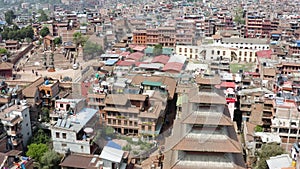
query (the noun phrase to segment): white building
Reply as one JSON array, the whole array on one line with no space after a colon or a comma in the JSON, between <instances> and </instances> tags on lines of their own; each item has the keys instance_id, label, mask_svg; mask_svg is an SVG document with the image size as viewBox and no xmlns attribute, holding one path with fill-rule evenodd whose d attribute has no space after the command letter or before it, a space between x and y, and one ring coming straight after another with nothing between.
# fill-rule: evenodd
<instances>
[{"instance_id":1,"label":"white building","mask_svg":"<svg viewBox=\"0 0 300 169\"><path fill-rule=\"evenodd\" d=\"M11 149L13 148L14 149L23 150L23 148L27 146L27 143L29 139L32 135L31 124L30 118L29 107L24 105L14 105L5 109L0 112L0 121L3 125L7 133L7 135L8 143Z\"/></svg>"},{"instance_id":2,"label":"white building","mask_svg":"<svg viewBox=\"0 0 300 169\"><path fill-rule=\"evenodd\" d=\"M214 60L221 60L228 59L232 61L236 60L240 62L257 62L256 52L260 50L265 50L269 49L269 45L266 40L262 39L256 39L234 38L225 38L223 39L218 39L214 40L212 44L204 44L200 46L193 46L177 45L175 50L176 54L184 56L188 59Z\"/></svg>"},{"instance_id":3,"label":"white building","mask_svg":"<svg viewBox=\"0 0 300 169\"><path fill-rule=\"evenodd\" d=\"M53 149L57 152L62 153L66 153L64 152L69 151L77 153L90 154L92 153L94 149L93 140L93 129L87 127L87 124L96 118L97 110L88 108L83 108L82 110L73 115L71 115L65 114L65 116L57 121L56 124L51 127L51 134L53 142ZM87 134L87 130L88 128L89 132Z\"/></svg>"}]
</instances>

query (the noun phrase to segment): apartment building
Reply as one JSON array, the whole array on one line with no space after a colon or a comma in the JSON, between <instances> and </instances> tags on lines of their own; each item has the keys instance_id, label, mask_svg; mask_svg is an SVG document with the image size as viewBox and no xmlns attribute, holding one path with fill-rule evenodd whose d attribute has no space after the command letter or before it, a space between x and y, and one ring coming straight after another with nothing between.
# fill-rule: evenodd
<instances>
[{"instance_id":1,"label":"apartment building","mask_svg":"<svg viewBox=\"0 0 300 169\"><path fill-rule=\"evenodd\" d=\"M165 146L165 156L163 164L163 168L221 168L245 168L245 164L243 161L242 150L233 126L233 122L231 121L229 111L226 105L226 101L224 96L219 95L217 91L214 87L216 83L220 84L220 80L218 81L211 73L207 73L197 78L198 84L196 91L192 89L190 90L186 89L185 95L186 99L182 99L182 106L177 109L182 112L175 120L171 136L167 138Z\"/></svg>"},{"instance_id":2,"label":"apartment building","mask_svg":"<svg viewBox=\"0 0 300 169\"><path fill-rule=\"evenodd\" d=\"M145 30L137 30L133 31L133 39L132 43L135 44L142 45L146 45L147 43L147 31Z\"/></svg>"},{"instance_id":3,"label":"apartment building","mask_svg":"<svg viewBox=\"0 0 300 169\"><path fill-rule=\"evenodd\" d=\"M276 65L277 69L278 72L282 74L286 75L298 72L300 68L300 62L297 60L283 60L282 62Z\"/></svg>"},{"instance_id":4,"label":"apartment building","mask_svg":"<svg viewBox=\"0 0 300 169\"><path fill-rule=\"evenodd\" d=\"M247 14L245 28L245 38L269 38L270 36L270 32L273 30L277 30L278 26L279 26L279 22L276 20L273 21L262 16L258 16L254 14L248 13Z\"/></svg>"},{"instance_id":5,"label":"apartment building","mask_svg":"<svg viewBox=\"0 0 300 169\"><path fill-rule=\"evenodd\" d=\"M7 135L7 146L10 150L15 149L22 151L24 150L24 149L27 145L28 141L32 135L31 124L30 118L29 107L25 105L15 105L6 108L0 112L0 121L4 127L4 129Z\"/></svg>"},{"instance_id":6,"label":"apartment building","mask_svg":"<svg viewBox=\"0 0 300 169\"><path fill-rule=\"evenodd\" d=\"M289 43L288 48L288 54L292 56L293 57L300 57L300 40L296 40L298 41L293 41Z\"/></svg>"},{"instance_id":7,"label":"apartment building","mask_svg":"<svg viewBox=\"0 0 300 169\"><path fill-rule=\"evenodd\" d=\"M70 151L70 152L86 154L93 154L93 152L97 150L97 145L93 141L96 131L94 131L97 126L95 122L99 120L97 116L97 110L89 108L85 108L85 100L74 100L62 99L56 101L55 109L50 115L51 118L54 119L50 128L51 132L51 136L53 141L53 148L56 152L63 153Z\"/></svg>"},{"instance_id":8,"label":"apartment building","mask_svg":"<svg viewBox=\"0 0 300 169\"><path fill-rule=\"evenodd\" d=\"M122 134L128 134L145 135L154 136L159 134L160 129L162 125L164 114L166 106L166 101L159 101L155 98L161 94L156 92L148 92L148 94L113 94L107 96L105 100L105 107L103 111L105 119L107 125L113 127L118 132ZM145 82L145 87L146 85L158 87L154 83L150 85L150 82Z\"/></svg>"}]
</instances>

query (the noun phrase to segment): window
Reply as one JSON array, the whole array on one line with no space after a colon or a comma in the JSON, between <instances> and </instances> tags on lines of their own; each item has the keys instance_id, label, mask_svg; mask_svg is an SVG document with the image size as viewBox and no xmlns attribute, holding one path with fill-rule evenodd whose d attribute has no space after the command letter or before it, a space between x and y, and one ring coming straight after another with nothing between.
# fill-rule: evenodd
<instances>
[{"instance_id":1,"label":"window","mask_svg":"<svg viewBox=\"0 0 300 169\"><path fill-rule=\"evenodd\" d=\"M28 123L26 123L26 126L28 126Z\"/></svg>"},{"instance_id":2,"label":"window","mask_svg":"<svg viewBox=\"0 0 300 169\"><path fill-rule=\"evenodd\" d=\"M67 144L63 143L62 142L62 147L67 147Z\"/></svg>"},{"instance_id":3,"label":"window","mask_svg":"<svg viewBox=\"0 0 300 169\"><path fill-rule=\"evenodd\" d=\"M145 130L145 126L142 126L142 130Z\"/></svg>"},{"instance_id":4,"label":"window","mask_svg":"<svg viewBox=\"0 0 300 169\"><path fill-rule=\"evenodd\" d=\"M108 119L108 124L111 124L111 119Z\"/></svg>"},{"instance_id":5,"label":"window","mask_svg":"<svg viewBox=\"0 0 300 169\"><path fill-rule=\"evenodd\" d=\"M244 56L247 56L247 52L244 52Z\"/></svg>"},{"instance_id":6,"label":"window","mask_svg":"<svg viewBox=\"0 0 300 169\"><path fill-rule=\"evenodd\" d=\"M124 120L124 125L127 125L127 120Z\"/></svg>"},{"instance_id":7,"label":"window","mask_svg":"<svg viewBox=\"0 0 300 169\"><path fill-rule=\"evenodd\" d=\"M195 53L198 53L198 49L195 49Z\"/></svg>"},{"instance_id":8,"label":"window","mask_svg":"<svg viewBox=\"0 0 300 169\"><path fill-rule=\"evenodd\" d=\"M66 133L62 133L63 140L64 139L66 139Z\"/></svg>"},{"instance_id":9,"label":"window","mask_svg":"<svg viewBox=\"0 0 300 169\"><path fill-rule=\"evenodd\" d=\"M182 52L182 48L179 48L179 52Z\"/></svg>"},{"instance_id":10,"label":"window","mask_svg":"<svg viewBox=\"0 0 300 169\"><path fill-rule=\"evenodd\" d=\"M242 54L241 50L240 52L239 50L239 56L243 55Z\"/></svg>"},{"instance_id":11,"label":"window","mask_svg":"<svg viewBox=\"0 0 300 169\"><path fill-rule=\"evenodd\" d=\"M30 134L28 131L27 135L29 136Z\"/></svg>"},{"instance_id":12,"label":"window","mask_svg":"<svg viewBox=\"0 0 300 169\"><path fill-rule=\"evenodd\" d=\"M138 122L134 122L134 126L137 127L138 126Z\"/></svg>"},{"instance_id":13,"label":"window","mask_svg":"<svg viewBox=\"0 0 300 169\"><path fill-rule=\"evenodd\" d=\"M192 49L190 49L190 53L194 52L192 50Z\"/></svg>"},{"instance_id":14,"label":"window","mask_svg":"<svg viewBox=\"0 0 300 169\"><path fill-rule=\"evenodd\" d=\"M129 126L132 126L133 124L133 122L131 121L129 121Z\"/></svg>"},{"instance_id":15,"label":"window","mask_svg":"<svg viewBox=\"0 0 300 169\"><path fill-rule=\"evenodd\" d=\"M63 108L63 104L60 104L60 108Z\"/></svg>"},{"instance_id":16,"label":"window","mask_svg":"<svg viewBox=\"0 0 300 169\"><path fill-rule=\"evenodd\" d=\"M227 55L226 54L226 51L223 51L223 56Z\"/></svg>"},{"instance_id":17,"label":"window","mask_svg":"<svg viewBox=\"0 0 300 169\"><path fill-rule=\"evenodd\" d=\"M151 131L152 130L152 126L148 126L148 130Z\"/></svg>"},{"instance_id":18,"label":"window","mask_svg":"<svg viewBox=\"0 0 300 169\"><path fill-rule=\"evenodd\" d=\"M217 51L217 55L220 55L220 51Z\"/></svg>"},{"instance_id":19,"label":"window","mask_svg":"<svg viewBox=\"0 0 300 169\"><path fill-rule=\"evenodd\" d=\"M60 137L60 133L58 132L56 132L56 138L59 138Z\"/></svg>"},{"instance_id":20,"label":"window","mask_svg":"<svg viewBox=\"0 0 300 169\"><path fill-rule=\"evenodd\" d=\"M184 51L187 52L187 48L186 47Z\"/></svg>"},{"instance_id":21,"label":"window","mask_svg":"<svg viewBox=\"0 0 300 169\"><path fill-rule=\"evenodd\" d=\"M214 55L214 50L213 51L212 49L211 54Z\"/></svg>"}]
</instances>

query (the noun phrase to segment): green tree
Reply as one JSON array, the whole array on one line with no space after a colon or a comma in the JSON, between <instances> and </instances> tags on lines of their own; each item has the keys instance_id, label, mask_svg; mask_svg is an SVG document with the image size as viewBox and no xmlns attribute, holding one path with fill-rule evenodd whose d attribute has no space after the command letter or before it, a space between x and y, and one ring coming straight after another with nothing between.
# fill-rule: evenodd
<instances>
[{"instance_id":1,"label":"green tree","mask_svg":"<svg viewBox=\"0 0 300 169\"><path fill-rule=\"evenodd\" d=\"M261 149L258 153L259 160L257 164L257 169L268 169L268 166L266 160L268 160L270 157L280 155L284 153L285 153L284 149L279 145L275 143L269 143L271 144L267 144L263 145Z\"/></svg>"},{"instance_id":2,"label":"green tree","mask_svg":"<svg viewBox=\"0 0 300 169\"><path fill-rule=\"evenodd\" d=\"M47 144L47 146L50 142L50 137L43 131L45 130L39 129L33 136L30 141L30 143L35 144Z\"/></svg>"},{"instance_id":3,"label":"green tree","mask_svg":"<svg viewBox=\"0 0 300 169\"><path fill-rule=\"evenodd\" d=\"M73 35L73 41L75 44L77 48L79 45L84 46L84 45L87 40L81 33L82 32L75 32Z\"/></svg>"},{"instance_id":4,"label":"green tree","mask_svg":"<svg viewBox=\"0 0 300 169\"><path fill-rule=\"evenodd\" d=\"M10 25L13 23L13 19L17 18L16 17L13 11L12 10L8 10L10 11L5 12L5 20L9 26Z\"/></svg>"},{"instance_id":5,"label":"green tree","mask_svg":"<svg viewBox=\"0 0 300 169\"><path fill-rule=\"evenodd\" d=\"M47 145L42 143L38 144L32 143L34 144L30 144L28 147L28 152L27 150L26 155L32 158L38 162L39 162L41 158L44 154L44 153L48 151L48 147Z\"/></svg>"},{"instance_id":6,"label":"green tree","mask_svg":"<svg viewBox=\"0 0 300 169\"><path fill-rule=\"evenodd\" d=\"M38 17L38 21L41 22L48 21L48 17L44 10L39 10L40 16Z\"/></svg>"},{"instance_id":7,"label":"green tree","mask_svg":"<svg viewBox=\"0 0 300 169\"><path fill-rule=\"evenodd\" d=\"M44 107L41 109L41 121L44 122L49 122L50 120L49 113L49 109Z\"/></svg>"},{"instance_id":8,"label":"green tree","mask_svg":"<svg viewBox=\"0 0 300 169\"><path fill-rule=\"evenodd\" d=\"M8 53L7 49L3 48L0 48L0 55L4 54L4 55L8 54Z\"/></svg>"},{"instance_id":9,"label":"green tree","mask_svg":"<svg viewBox=\"0 0 300 169\"><path fill-rule=\"evenodd\" d=\"M263 132L263 130L262 126L257 125L255 128L255 132Z\"/></svg>"},{"instance_id":10,"label":"green tree","mask_svg":"<svg viewBox=\"0 0 300 169\"><path fill-rule=\"evenodd\" d=\"M85 44L83 49L84 55L88 59L95 58L93 57L98 56L103 53L102 46L99 45L99 44L91 42L92 41L87 41Z\"/></svg>"},{"instance_id":11,"label":"green tree","mask_svg":"<svg viewBox=\"0 0 300 169\"><path fill-rule=\"evenodd\" d=\"M43 38L49 34L50 32L48 27L44 27L40 30L40 34Z\"/></svg>"},{"instance_id":12,"label":"green tree","mask_svg":"<svg viewBox=\"0 0 300 169\"><path fill-rule=\"evenodd\" d=\"M153 55L156 56L163 54L162 53L162 45L160 44L156 44L154 47L153 51Z\"/></svg>"},{"instance_id":13,"label":"green tree","mask_svg":"<svg viewBox=\"0 0 300 169\"><path fill-rule=\"evenodd\" d=\"M42 157L41 157L39 162L42 169L57 169L61 168L59 166L61 158L61 156L53 150L48 150L50 151L45 152Z\"/></svg>"},{"instance_id":14,"label":"green tree","mask_svg":"<svg viewBox=\"0 0 300 169\"><path fill-rule=\"evenodd\" d=\"M56 37L54 40L54 44L57 45L58 45L62 43L62 41L61 37Z\"/></svg>"}]
</instances>

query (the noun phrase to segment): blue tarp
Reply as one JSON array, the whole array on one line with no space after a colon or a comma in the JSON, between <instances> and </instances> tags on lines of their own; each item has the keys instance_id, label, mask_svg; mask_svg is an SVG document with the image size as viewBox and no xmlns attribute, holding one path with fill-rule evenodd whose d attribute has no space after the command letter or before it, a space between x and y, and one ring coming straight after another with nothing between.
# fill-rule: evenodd
<instances>
[{"instance_id":1,"label":"blue tarp","mask_svg":"<svg viewBox=\"0 0 300 169\"><path fill-rule=\"evenodd\" d=\"M105 63L105 65L113 65L119 60L117 59L108 59Z\"/></svg>"},{"instance_id":2,"label":"blue tarp","mask_svg":"<svg viewBox=\"0 0 300 169\"><path fill-rule=\"evenodd\" d=\"M108 144L107 142L106 146L120 150L122 150L122 147L118 144L112 141L108 141Z\"/></svg>"},{"instance_id":3,"label":"blue tarp","mask_svg":"<svg viewBox=\"0 0 300 169\"><path fill-rule=\"evenodd\" d=\"M278 34L273 34L270 36L275 37L280 37L280 35Z\"/></svg>"}]
</instances>

